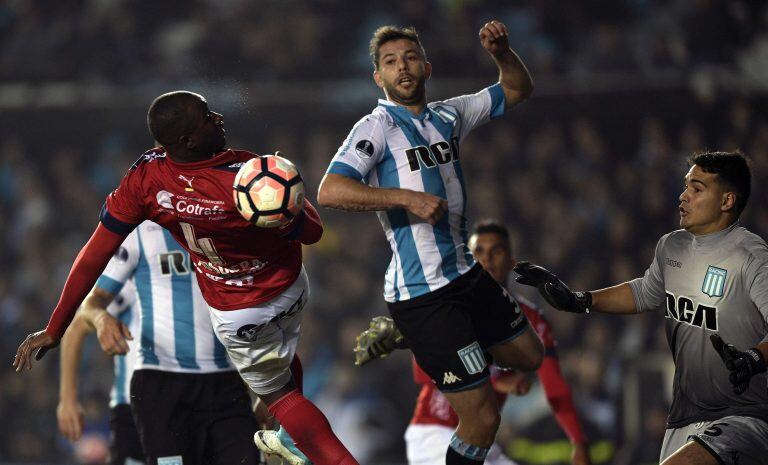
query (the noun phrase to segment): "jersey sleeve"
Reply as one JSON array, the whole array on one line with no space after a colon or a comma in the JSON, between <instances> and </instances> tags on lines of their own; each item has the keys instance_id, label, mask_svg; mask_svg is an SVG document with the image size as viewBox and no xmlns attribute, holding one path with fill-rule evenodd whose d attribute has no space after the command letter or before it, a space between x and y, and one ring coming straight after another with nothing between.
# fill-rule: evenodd
<instances>
[{"instance_id":1,"label":"jersey sleeve","mask_svg":"<svg viewBox=\"0 0 768 465\"><path fill-rule=\"evenodd\" d=\"M656 310L662 307L665 301L665 290L663 273L662 268L662 253L664 245L669 235L665 235L659 241L655 250L654 259L642 278L637 278L633 280L629 281L636 307L638 313Z\"/></svg>"},{"instance_id":2,"label":"jersey sleeve","mask_svg":"<svg viewBox=\"0 0 768 465\"><path fill-rule=\"evenodd\" d=\"M750 298L763 318L764 322L768 323L768 254L764 249L757 253L752 253L746 264L744 271L744 281L747 285ZM768 334L765 334L760 343L768 342Z\"/></svg>"},{"instance_id":3,"label":"jersey sleeve","mask_svg":"<svg viewBox=\"0 0 768 465\"><path fill-rule=\"evenodd\" d=\"M382 126L382 120L385 116L369 115L358 121L334 156L326 173L338 174L361 181L367 178L368 174L379 161L385 149L385 141Z\"/></svg>"},{"instance_id":4,"label":"jersey sleeve","mask_svg":"<svg viewBox=\"0 0 768 465\"><path fill-rule=\"evenodd\" d=\"M132 278L138 263L139 256L138 239L136 229L128 235L128 236L113 255L103 272L96 282L96 286L108 292L113 295L118 296L121 292L125 283Z\"/></svg>"},{"instance_id":5,"label":"jersey sleeve","mask_svg":"<svg viewBox=\"0 0 768 465\"><path fill-rule=\"evenodd\" d=\"M499 82L474 94L459 96L436 104L433 109L439 113L441 109L441 103L454 108L458 113L460 120L459 141L462 141L471 131L485 123L504 114L505 106L505 99L503 90Z\"/></svg>"}]
</instances>

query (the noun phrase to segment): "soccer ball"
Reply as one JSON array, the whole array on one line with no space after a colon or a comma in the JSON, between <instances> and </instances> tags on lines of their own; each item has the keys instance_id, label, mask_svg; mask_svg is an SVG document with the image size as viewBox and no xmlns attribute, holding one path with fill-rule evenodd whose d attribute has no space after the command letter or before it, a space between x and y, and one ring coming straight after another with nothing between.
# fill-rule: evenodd
<instances>
[{"instance_id":1,"label":"soccer ball","mask_svg":"<svg viewBox=\"0 0 768 465\"><path fill-rule=\"evenodd\" d=\"M238 210L245 219L258 227L267 228L274 228L284 226L300 213L304 205L305 189L303 181L295 165L287 159L277 155L266 155L246 161L241 167L235 177L233 188L234 201Z\"/></svg>"}]
</instances>

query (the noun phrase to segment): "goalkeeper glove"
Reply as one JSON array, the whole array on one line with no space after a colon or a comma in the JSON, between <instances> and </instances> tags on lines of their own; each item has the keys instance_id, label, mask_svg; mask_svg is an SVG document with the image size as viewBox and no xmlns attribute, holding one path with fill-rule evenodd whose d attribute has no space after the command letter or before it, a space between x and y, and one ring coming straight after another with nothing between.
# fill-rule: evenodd
<instances>
[{"instance_id":1,"label":"goalkeeper glove","mask_svg":"<svg viewBox=\"0 0 768 465\"><path fill-rule=\"evenodd\" d=\"M712 344L730 372L729 379L733 387L734 393L738 395L742 394L748 387L751 376L766 372L766 363L761 352L756 348L750 348L745 351L741 351L731 344L725 343L718 334L712 334L710 337Z\"/></svg>"},{"instance_id":2,"label":"goalkeeper glove","mask_svg":"<svg viewBox=\"0 0 768 465\"><path fill-rule=\"evenodd\" d=\"M514 271L521 275L515 279L518 282L525 285L529 285L537 288L541 294L550 305L559 310L576 313L583 313L588 312L592 302L592 297L590 292L574 292L554 274L545 268L526 262L520 262L514 267Z\"/></svg>"}]
</instances>

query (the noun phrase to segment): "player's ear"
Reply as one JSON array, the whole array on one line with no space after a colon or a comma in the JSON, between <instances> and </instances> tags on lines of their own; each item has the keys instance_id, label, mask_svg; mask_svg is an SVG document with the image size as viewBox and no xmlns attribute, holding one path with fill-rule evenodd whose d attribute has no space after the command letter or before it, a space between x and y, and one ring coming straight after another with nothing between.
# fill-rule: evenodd
<instances>
[{"instance_id":1,"label":"player's ear","mask_svg":"<svg viewBox=\"0 0 768 465\"><path fill-rule=\"evenodd\" d=\"M373 78L375 82L378 87L383 89L384 87L383 81L377 68L373 72Z\"/></svg>"},{"instance_id":2,"label":"player's ear","mask_svg":"<svg viewBox=\"0 0 768 465\"><path fill-rule=\"evenodd\" d=\"M733 210L736 202L736 194L733 192L725 192L722 197L721 206L721 211L729 211Z\"/></svg>"},{"instance_id":3,"label":"player's ear","mask_svg":"<svg viewBox=\"0 0 768 465\"><path fill-rule=\"evenodd\" d=\"M428 80L431 76L432 70L432 66L430 62L426 60L425 65L425 79Z\"/></svg>"}]
</instances>

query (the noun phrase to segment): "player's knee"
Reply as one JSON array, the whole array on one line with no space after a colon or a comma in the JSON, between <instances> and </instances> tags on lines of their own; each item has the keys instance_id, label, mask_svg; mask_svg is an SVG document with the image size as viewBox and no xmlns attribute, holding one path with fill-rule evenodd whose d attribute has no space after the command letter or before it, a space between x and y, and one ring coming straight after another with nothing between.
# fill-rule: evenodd
<instances>
[{"instance_id":1,"label":"player's knee","mask_svg":"<svg viewBox=\"0 0 768 465\"><path fill-rule=\"evenodd\" d=\"M530 371L530 372L538 370L543 362L544 354L544 350L543 346L539 343L531 346L530 350L526 351L521 358L520 369L524 371Z\"/></svg>"}]
</instances>

